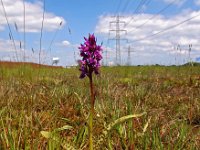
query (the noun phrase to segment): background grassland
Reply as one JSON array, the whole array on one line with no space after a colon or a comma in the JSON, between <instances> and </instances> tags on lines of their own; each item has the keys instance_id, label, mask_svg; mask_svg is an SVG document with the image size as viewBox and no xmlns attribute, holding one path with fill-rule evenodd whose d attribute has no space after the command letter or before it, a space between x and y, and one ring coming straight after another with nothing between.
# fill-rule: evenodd
<instances>
[{"instance_id":1,"label":"background grassland","mask_svg":"<svg viewBox=\"0 0 200 150\"><path fill-rule=\"evenodd\" d=\"M200 67L196 66L184 66L180 67L174 66L169 67L155 66L137 66L133 67L102 67L100 76L94 77L96 98L94 126L94 141L95 149L174 149L200 149ZM39 67L35 67L31 64L19 65L12 67L1 64L0 69L0 149L10 149L14 150L21 149L68 149L88 149L88 133L87 122L89 106L88 104L90 92L87 78L83 80L79 79L79 73L78 68L65 69L61 68ZM136 114L146 112L143 116L129 120L123 123L116 125L112 131L105 138L105 128L112 122L121 117L132 114ZM66 125L70 126L73 128L61 129L49 138L43 137L40 131L52 131Z\"/></svg>"}]
</instances>

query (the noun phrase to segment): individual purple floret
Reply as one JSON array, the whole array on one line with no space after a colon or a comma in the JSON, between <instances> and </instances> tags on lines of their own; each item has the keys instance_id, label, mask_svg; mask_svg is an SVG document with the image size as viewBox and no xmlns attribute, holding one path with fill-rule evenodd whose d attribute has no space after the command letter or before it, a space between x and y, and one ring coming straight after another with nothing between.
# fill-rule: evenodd
<instances>
[{"instance_id":1,"label":"individual purple floret","mask_svg":"<svg viewBox=\"0 0 200 150\"><path fill-rule=\"evenodd\" d=\"M100 60L102 59L102 55L101 54L102 50L101 46L96 44L96 40L97 41L94 35L95 34L89 34L89 37L87 38L84 37L85 41L83 45L82 43L79 48L80 50L80 55L82 58L82 60L80 62L81 67L80 68L81 73L80 78L84 78L86 76L90 77L94 71L95 74L99 74Z\"/></svg>"}]
</instances>

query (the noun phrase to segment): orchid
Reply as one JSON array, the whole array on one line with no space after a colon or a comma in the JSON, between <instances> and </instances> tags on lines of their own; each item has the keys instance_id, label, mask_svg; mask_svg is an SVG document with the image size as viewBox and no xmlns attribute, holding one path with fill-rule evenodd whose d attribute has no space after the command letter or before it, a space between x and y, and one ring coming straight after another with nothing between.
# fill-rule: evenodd
<instances>
[{"instance_id":1,"label":"orchid","mask_svg":"<svg viewBox=\"0 0 200 150\"><path fill-rule=\"evenodd\" d=\"M80 55L82 58L83 59L79 61L80 65L80 69L79 69L81 72L80 78L82 79L88 76L90 83L90 89L91 93L90 106L89 125L89 149L92 150L93 150L93 137L92 139L93 133L93 121L94 109L95 99L93 81L92 77L93 71L95 74L99 74L100 62L101 58L102 60L102 56L101 54L102 50L101 46L96 44L97 41L94 35L95 34L89 34L89 36L88 38L84 38L85 40L84 44L81 44L79 48L80 50Z\"/></svg>"},{"instance_id":2,"label":"orchid","mask_svg":"<svg viewBox=\"0 0 200 150\"><path fill-rule=\"evenodd\" d=\"M80 79L81 78L83 78L87 76L89 77L92 76L92 73L99 74L99 69L101 65L100 64L100 60L102 59L102 55L101 54L102 50L101 46L96 44L96 40L97 41L94 35L95 34L89 34L89 36L88 38L84 38L85 40L84 44L81 44L79 48L80 50L80 55L82 58L82 60L80 62L81 66L79 70L81 71Z\"/></svg>"}]
</instances>

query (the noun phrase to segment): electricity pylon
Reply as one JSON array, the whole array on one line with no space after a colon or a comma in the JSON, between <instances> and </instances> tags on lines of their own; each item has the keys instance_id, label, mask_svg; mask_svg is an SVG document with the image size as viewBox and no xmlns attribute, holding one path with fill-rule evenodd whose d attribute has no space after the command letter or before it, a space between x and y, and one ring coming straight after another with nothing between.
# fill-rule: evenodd
<instances>
[{"instance_id":1,"label":"electricity pylon","mask_svg":"<svg viewBox=\"0 0 200 150\"><path fill-rule=\"evenodd\" d=\"M132 47L130 46L128 47L128 51L127 64L129 66L131 66L131 52L136 52L130 48Z\"/></svg>"},{"instance_id":2,"label":"electricity pylon","mask_svg":"<svg viewBox=\"0 0 200 150\"><path fill-rule=\"evenodd\" d=\"M127 39L122 39L121 36L121 32L127 32L127 30L121 29L123 25L123 29L125 26L125 21L120 21L121 16L118 15L113 17L117 19L115 21L111 21L110 23L110 27L111 27L113 23L115 25L115 29L110 29L109 31L109 35L111 32L115 32L115 37L113 38L108 39L111 40L115 40L116 42L116 63L117 65L121 65L121 47L120 43L121 45L121 40L123 40L127 41Z\"/></svg>"}]
</instances>

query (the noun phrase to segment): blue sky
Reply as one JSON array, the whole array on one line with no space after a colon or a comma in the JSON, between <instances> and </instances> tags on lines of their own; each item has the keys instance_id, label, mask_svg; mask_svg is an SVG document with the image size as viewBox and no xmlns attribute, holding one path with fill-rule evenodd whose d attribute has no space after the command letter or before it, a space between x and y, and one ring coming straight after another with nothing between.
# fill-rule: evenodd
<instances>
[{"instance_id":1,"label":"blue sky","mask_svg":"<svg viewBox=\"0 0 200 150\"><path fill-rule=\"evenodd\" d=\"M107 42L108 38L113 38L115 33L113 32L109 34L109 30L113 28L109 26L109 21L117 21L111 16L115 16L118 14L123 17L119 19L129 25L125 26L121 25L119 28L127 30L127 34L120 33L122 38L126 38L129 43L121 42L121 55L123 64L127 63L127 49L130 45L135 52L131 53L132 65L145 64L154 64L158 63L167 65L172 64L179 64L187 62L189 59L189 49L188 45L192 43L191 59L196 60L200 55L200 48L198 35L200 35L200 16L198 17L200 6L200 0L64 0L60 1L52 0L45 0L45 12L44 27L42 39L42 51L41 58L43 63L51 65L53 57L59 57L60 61L59 64L63 66L75 64L75 59L79 59L77 46L83 42L83 37L88 35L88 33L95 33L99 44L103 42L104 50L108 52L108 57L106 61L109 64L115 64L115 42ZM16 54L18 57L18 61L22 61L24 56L23 41L24 36L23 29L23 0L3 0L4 5L9 23L11 27L12 33L15 40L16 50L13 48L13 44L11 40L9 40L9 33L8 26L6 22L2 5L0 7L0 60L8 60L17 61ZM25 54L26 61L38 62L38 55L40 47L40 33L42 22L43 0L25 0L26 12L26 31ZM179 23L191 17L196 17L182 25L165 32L151 39L151 38L136 42L133 42L142 39L149 35L156 33ZM158 15L157 13L170 4L171 4L167 9ZM147 21L148 21L145 25L140 28L136 28ZM17 23L18 31L14 28ZM22 46L20 50L20 40ZM62 20L62 26L59 25ZM69 29L71 30L71 34L69 33ZM148 18L154 18L151 20ZM53 41L51 46L52 39Z\"/></svg>"}]
</instances>

